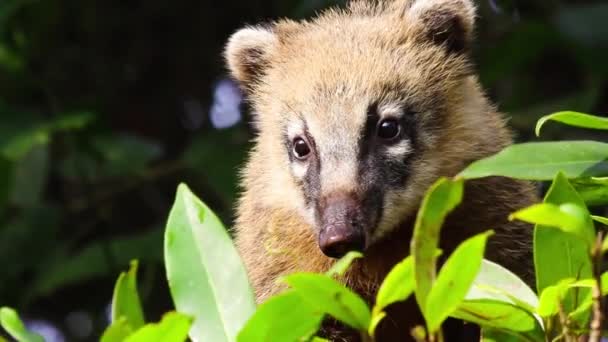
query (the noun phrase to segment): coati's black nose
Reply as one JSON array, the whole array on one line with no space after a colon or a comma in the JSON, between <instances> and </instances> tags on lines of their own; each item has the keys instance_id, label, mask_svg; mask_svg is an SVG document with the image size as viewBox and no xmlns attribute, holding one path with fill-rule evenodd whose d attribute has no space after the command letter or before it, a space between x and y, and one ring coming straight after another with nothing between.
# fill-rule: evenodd
<instances>
[{"instance_id":1,"label":"coati's black nose","mask_svg":"<svg viewBox=\"0 0 608 342\"><path fill-rule=\"evenodd\" d=\"M339 193L327 197L322 200L320 204L320 212L321 226L318 243L321 250L325 255L334 258L338 258L353 250L362 251L365 247L365 236L362 224L362 217L360 205L353 195Z\"/></svg>"}]
</instances>

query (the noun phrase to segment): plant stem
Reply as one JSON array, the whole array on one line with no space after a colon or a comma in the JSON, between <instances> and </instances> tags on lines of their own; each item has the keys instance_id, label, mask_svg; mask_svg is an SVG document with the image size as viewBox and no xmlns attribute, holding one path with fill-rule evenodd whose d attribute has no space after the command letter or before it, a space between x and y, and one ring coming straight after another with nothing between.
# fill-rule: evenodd
<instances>
[{"instance_id":1,"label":"plant stem","mask_svg":"<svg viewBox=\"0 0 608 342\"><path fill-rule=\"evenodd\" d=\"M601 290L602 287L601 282L601 269L602 255L601 250L603 239L603 233L601 230L597 235L596 241L592 251L593 267L593 275L595 279L594 285L592 289L593 309L593 316L590 328L589 342L599 342L601 338L602 324L604 319L603 310L603 300Z\"/></svg>"}]
</instances>

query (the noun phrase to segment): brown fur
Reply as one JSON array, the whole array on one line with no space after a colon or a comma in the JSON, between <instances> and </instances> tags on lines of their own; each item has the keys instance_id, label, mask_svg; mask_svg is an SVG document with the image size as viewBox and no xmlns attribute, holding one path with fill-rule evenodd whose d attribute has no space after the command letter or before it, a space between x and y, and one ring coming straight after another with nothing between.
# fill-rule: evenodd
<instances>
[{"instance_id":1,"label":"brown fur","mask_svg":"<svg viewBox=\"0 0 608 342\"><path fill-rule=\"evenodd\" d=\"M280 276L294 272L324 272L335 262L320 252L317 242L317 230L307 213L297 181L292 176L287 152L283 145L286 124L295 117L305 117L314 131L316 126L321 143L332 144L336 138L325 131L327 126L348 132L359 128L367 103L376 99L396 99L409 104L420 114L420 148L411 164L412 170L405 191L391 194L385 205L382 234L347 274L345 283L371 302L381 281L393 265L408 255L413 220L425 190L440 176L453 176L471 162L495 153L512 142L502 117L486 99L470 66L466 50L473 35L474 8L468 0L397 0L376 3L357 1L345 10L330 10L311 21L297 22L284 20L265 27L247 28L235 34L229 42L226 54L231 72L247 91L255 112L259 134L243 174L244 191L239 203L236 227L236 243L245 263L259 302L285 288L276 281ZM531 274L531 231L528 226L506 221L508 214L534 202L534 189L529 183L503 178L486 178L466 183L464 203L447 219L440 241L447 254L462 240L477 232L494 229L487 256L530 280ZM379 327L379 341L407 340L409 329L421 320L413 303L390 308L389 316ZM330 182L326 187L339 186Z\"/></svg>"}]
</instances>

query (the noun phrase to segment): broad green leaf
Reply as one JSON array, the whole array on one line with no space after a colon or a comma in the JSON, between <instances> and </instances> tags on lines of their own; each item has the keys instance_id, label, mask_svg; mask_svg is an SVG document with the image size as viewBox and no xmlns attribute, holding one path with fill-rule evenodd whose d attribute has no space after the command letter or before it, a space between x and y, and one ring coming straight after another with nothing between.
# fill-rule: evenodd
<instances>
[{"instance_id":1,"label":"broad green leaf","mask_svg":"<svg viewBox=\"0 0 608 342\"><path fill-rule=\"evenodd\" d=\"M480 268L484 253L487 239L493 232L489 231L470 238L461 243L449 257L441 269L434 284L428 296L424 313L429 332L436 332L441 326L443 322L459 305L467 294Z\"/></svg>"},{"instance_id":2,"label":"broad green leaf","mask_svg":"<svg viewBox=\"0 0 608 342\"><path fill-rule=\"evenodd\" d=\"M482 329L481 334L481 342L517 342L521 341L520 337L516 334L509 331L502 331L494 329L488 328L490 329Z\"/></svg>"},{"instance_id":3,"label":"broad green leaf","mask_svg":"<svg viewBox=\"0 0 608 342\"><path fill-rule=\"evenodd\" d=\"M568 285L572 284L575 280L574 278L562 279L558 284L547 287L541 293L539 301L539 305L536 311L540 316L545 317L550 317L556 314L559 310L559 304L563 299L569 289Z\"/></svg>"},{"instance_id":4,"label":"broad green leaf","mask_svg":"<svg viewBox=\"0 0 608 342\"><path fill-rule=\"evenodd\" d=\"M128 342L148 342L152 341L175 342L181 342L186 341L190 327L192 323L192 319L188 316L176 312L172 312L164 315L160 323L156 323L148 324L142 327L123 341Z\"/></svg>"},{"instance_id":5,"label":"broad green leaf","mask_svg":"<svg viewBox=\"0 0 608 342\"><path fill-rule=\"evenodd\" d=\"M560 122L572 126L586 128L605 130L608 130L608 118L601 117L572 111L564 111L545 116L538 120L535 130L536 136L540 136L540 130L545 123L550 120Z\"/></svg>"},{"instance_id":6,"label":"broad green leaf","mask_svg":"<svg viewBox=\"0 0 608 342\"><path fill-rule=\"evenodd\" d=\"M19 342L44 342L44 339L39 335L35 333L28 331L19 317L16 311L10 308L6 307L2 307L0 310L0 324L13 338Z\"/></svg>"},{"instance_id":7,"label":"broad green leaf","mask_svg":"<svg viewBox=\"0 0 608 342\"><path fill-rule=\"evenodd\" d=\"M569 178L600 176L608 174L608 144L594 141L562 141L558 142L537 142L511 145L497 154L475 162L470 165L458 175L466 179L472 179L493 176L502 176L514 178L534 180L551 180L560 170Z\"/></svg>"},{"instance_id":8,"label":"broad green leaf","mask_svg":"<svg viewBox=\"0 0 608 342\"><path fill-rule=\"evenodd\" d=\"M110 326L106 328L102 336L101 337L100 342L112 342L123 341L134 332L133 328L128 324L126 317L122 317L117 320L114 320Z\"/></svg>"},{"instance_id":9,"label":"broad green leaf","mask_svg":"<svg viewBox=\"0 0 608 342\"><path fill-rule=\"evenodd\" d=\"M184 184L179 184L176 199L169 215L165 237L165 262L170 289L174 303L178 311L194 318L194 323L189 335L193 340L208 341L234 341L239 331L255 310L253 293L248 281L244 266L228 234L219 220Z\"/></svg>"},{"instance_id":10,"label":"broad green leaf","mask_svg":"<svg viewBox=\"0 0 608 342\"><path fill-rule=\"evenodd\" d=\"M328 340L323 338L317 337L313 337L311 341L312 342L331 342Z\"/></svg>"},{"instance_id":11,"label":"broad green leaf","mask_svg":"<svg viewBox=\"0 0 608 342\"><path fill-rule=\"evenodd\" d=\"M126 273L122 271L115 285L112 303L112 321L115 322L122 317L125 317L129 326L133 329L139 329L145 322L137 287L137 274L138 262L135 260L131 262L130 270Z\"/></svg>"},{"instance_id":12,"label":"broad green leaf","mask_svg":"<svg viewBox=\"0 0 608 342\"><path fill-rule=\"evenodd\" d=\"M587 205L591 206L595 206L604 205L608 204L608 177L589 177L585 178L581 178L570 180L573 186Z\"/></svg>"},{"instance_id":13,"label":"broad green leaf","mask_svg":"<svg viewBox=\"0 0 608 342\"><path fill-rule=\"evenodd\" d=\"M483 259L481 268L464 300L451 316L478 324L485 328L492 328L511 332L523 341L537 341L544 336L539 320L532 314L538 305L538 299L533 291L517 276L505 268L493 262Z\"/></svg>"},{"instance_id":14,"label":"broad green leaf","mask_svg":"<svg viewBox=\"0 0 608 342\"><path fill-rule=\"evenodd\" d=\"M463 180L457 180L453 181L445 178L441 178L427 191L417 215L411 244L411 248L414 264L413 268L416 285L415 292L416 299L420 308L424 310L429 292L435 279L436 273L436 261L437 257L436 252L438 248L441 227L447 215L461 202L463 194Z\"/></svg>"},{"instance_id":15,"label":"broad green leaf","mask_svg":"<svg viewBox=\"0 0 608 342\"><path fill-rule=\"evenodd\" d=\"M540 203L520 210L510 215L509 220L516 219L530 223L537 224L549 227L554 227L578 237L587 244L589 249L594 242L595 238L595 231L588 210L572 203L565 203L560 205L556 205L551 203Z\"/></svg>"},{"instance_id":16,"label":"broad green leaf","mask_svg":"<svg viewBox=\"0 0 608 342\"><path fill-rule=\"evenodd\" d=\"M539 299L533 290L520 278L509 270L498 264L485 259L482 262L480 270L476 277L470 290L465 299L469 300L480 299L494 299L499 300L516 305L532 313L538 305Z\"/></svg>"},{"instance_id":17,"label":"broad green leaf","mask_svg":"<svg viewBox=\"0 0 608 342\"><path fill-rule=\"evenodd\" d=\"M537 290L540 294L547 287L556 284L561 280L571 278L579 279L592 278L591 263L588 246L577 239L573 239L571 234L555 229L550 229L545 226L537 225L534 231L534 256ZM573 203L584 209L586 215L590 215L583 201L568 181L564 173L559 173L545 196L544 202L560 206L565 203ZM576 302L580 302L588 290L580 290L576 299L574 293L568 293L565 297L563 302L566 313L572 311Z\"/></svg>"},{"instance_id":18,"label":"broad green leaf","mask_svg":"<svg viewBox=\"0 0 608 342\"><path fill-rule=\"evenodd\" d=\"M287 292L273 297L261 305L245 325L238 335L237 342L244 342L298 341L311 336L316 333L320 326L324 315L320 310L315 310L304 302L300 295L292 291Z\"/></svg>"},{"instance_id":19,"label":"broad green leaf","mask_svg":"<svg viewBox=\"0 0 608 342\"><path fill-rule=\"evenodd\" d=\"M509 304L500 300L483 299L477 300L465 300L451 316L469 322L477 324L485 328L497 329L503 331L508 331L520 338L520 341L544 341L544 333L541 325L536 317L531 313L513 304Z\"/></svg>"},{"instance_id":20,"label":"broad green leaf","mask_svg":"<svg viewBox=\"0 0 608 342\"><path fill-rule=\"evenodd\" d=\"M364 300L356 294L335 280L325 275L304 273L298 273L284 277L283 280L293 288L296 293L311 307L320 312L328 314L348 325L361 331L367 331L371 318L370 310Z\"/></svg>"},{"instance_id":21,"label":"broad green leaf","mask_svg":"<svg viewBox=\"0 0 608 342\"><path fill-rule=\"evenodd\" d=\"M359 252L355 251L351 251L344 256L333 264L331 268L325 274L332 277L335 276L342 276L347 270L355 259L362 258L363 254Z\"/></svg>"}]
</instances>

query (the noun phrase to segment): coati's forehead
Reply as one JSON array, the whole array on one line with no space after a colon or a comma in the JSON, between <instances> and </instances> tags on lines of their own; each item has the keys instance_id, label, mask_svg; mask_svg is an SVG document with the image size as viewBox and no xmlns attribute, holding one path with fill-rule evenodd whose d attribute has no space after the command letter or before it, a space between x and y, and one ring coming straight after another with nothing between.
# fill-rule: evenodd
<instances>
[{"instance_id":1,"label":"coati's forehead","mask_svg":"<svg viewBox=\"0 0 608 342\"><path fill-rule=\"evenodd\" d=\"M393 14L377 14L373 17L365 16L349 16L332 13L311 22L297 24L293 22L278 23L276 29L280 43L268 62L268 68L258 89L261 96L267 95L269 101L279 101L296 108L307 107L313 113L320 115L329 111L322 107L342 105L344 111L359 109L373 102L390 101L399 101L420 111L431 109L456 82L456 78L466 66L465 60L459 56L446 53L441 47L419 41L404 22Z\"/></svg>"}]
</instances>

